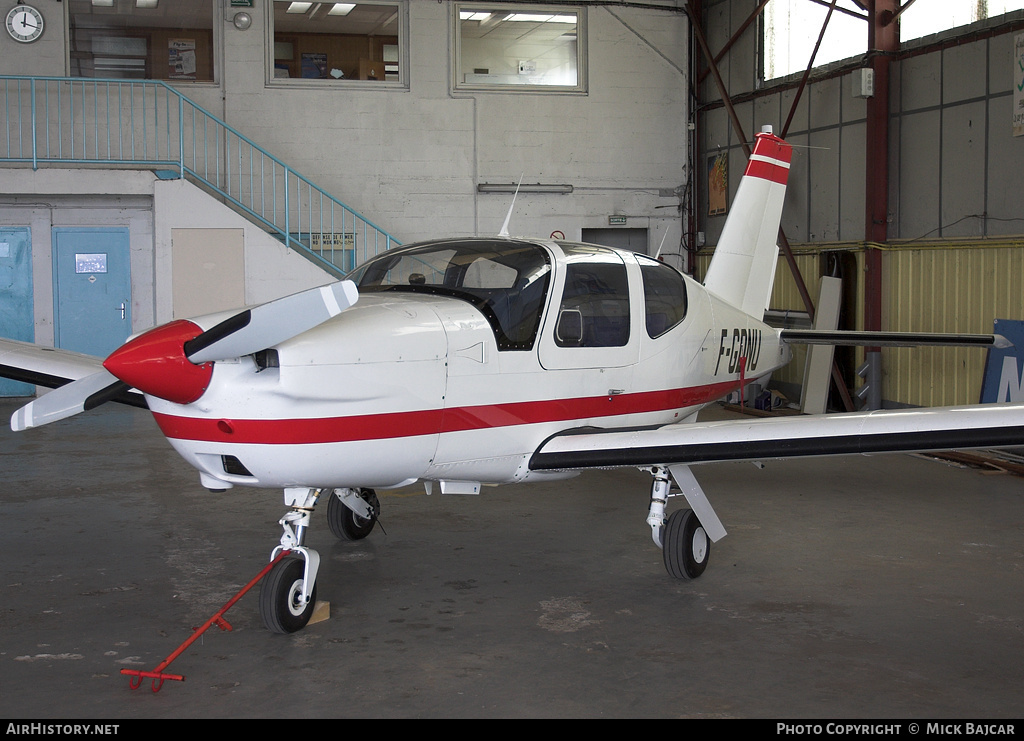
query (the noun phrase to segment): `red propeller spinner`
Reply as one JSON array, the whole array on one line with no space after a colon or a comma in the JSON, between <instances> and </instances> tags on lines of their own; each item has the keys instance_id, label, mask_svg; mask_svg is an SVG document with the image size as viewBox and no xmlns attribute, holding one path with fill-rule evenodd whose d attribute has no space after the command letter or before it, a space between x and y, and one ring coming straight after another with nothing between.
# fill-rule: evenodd
<instances>
[{"instance_id":1,"label":"red propeller spinner","mask_svg":"<svg viewBox=\"0 0 1024 741\"><path fill-rule=\"evenodd\" d=\"M213 362L195 364L188 360L185 351L185 343L204 333L198 325L186 320L176 320L143 333L117 349L103 362L103 366L118 379L146 394L181 404L191 403L199 399L206 390L212 377Z\"/></svg>"}]
</instances>

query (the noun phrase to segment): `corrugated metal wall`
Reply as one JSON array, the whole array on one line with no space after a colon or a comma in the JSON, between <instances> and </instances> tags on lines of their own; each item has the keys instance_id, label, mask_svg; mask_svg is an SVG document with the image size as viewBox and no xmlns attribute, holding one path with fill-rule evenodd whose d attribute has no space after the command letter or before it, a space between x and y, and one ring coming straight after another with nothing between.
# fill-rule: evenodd
<instances>
[{"instance_id":1,"label":"corrugated metal wall","mask_svg":"<svg viewBox=\"0 0 1024 741\"><path fill-rule=\"evenodd\" d=\"M984 333L992 332L994 318L1020 319L1024 310L1024 240L998 240L890 247L883 256L884 278L883 306L885 327L890 330ZM978 403L986 356L985 350L955 348L901 348L883 350L883 399L921 406Z\"/></svg>"}]
</instances>

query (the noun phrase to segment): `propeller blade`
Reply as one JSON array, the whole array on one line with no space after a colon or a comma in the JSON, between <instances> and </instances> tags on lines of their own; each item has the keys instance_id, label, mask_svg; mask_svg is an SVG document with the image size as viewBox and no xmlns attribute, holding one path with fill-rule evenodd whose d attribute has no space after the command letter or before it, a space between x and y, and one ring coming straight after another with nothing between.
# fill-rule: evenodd
<instances>
[{"instance_id":1,"label":"propeller blade","mask_svg":"<svg viewBox=\"0 0 1024 741\"><path fill-rule=\"evenodd\" d=\"M105 370L95 373L59 387L23 406L11 416L11 430L19 431L48 424L96 407L128 389L127 385Z\"/></svg>"},{"instance_id":2,"label":"propeller blade","mask_svg":"<svg viewBox=\"0 0 1024 741\"><path fill-rule=\"evenodd\" d=\"M213 327L185 344L185 354L190 362L197 364L247 355L270 347L317 326L356 303L358 296L357 288L351 280L337 283L305 291L246 310Z\"/></svg>"}]
</instances>

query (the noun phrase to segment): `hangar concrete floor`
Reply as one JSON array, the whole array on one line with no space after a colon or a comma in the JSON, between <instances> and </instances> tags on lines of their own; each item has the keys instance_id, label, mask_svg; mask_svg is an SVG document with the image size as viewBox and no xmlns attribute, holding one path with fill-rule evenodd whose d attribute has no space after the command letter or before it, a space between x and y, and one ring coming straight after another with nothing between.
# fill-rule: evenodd
<instances>
[{"instance_id":1,"label":"hangar concrete floor","mask_svg":"<svg viewBox=\"0 0 1024 741\"><path fill-rule=\"evenodd\" d=\"M259 570L279 536L281 493L239 489L214 495L199 487L198 476L172 451L144 411L110 406L26 434L0 431L1 458L0 715L12 719L103 719L273 717L579 717L979 719L1024 717L1024 478L980 473L909 455L704 466L697 473L731 534L714 546L708 571L695 582L679 582L667 576L645 523L649 476L637 471L592 472L563 483L492 488L479 497L426 497L420 486L381 493L383 527L361 543L336 542L317 511L309 541L323 556L318 596L331 604L331 618L287 637L263 630L253 590L226 615L234 631L211 630L168 668L187 680L131 690L120 668L153 669ZM17 408L9 399L0 403L4 416Z\"/></svg>"}]
</instances>

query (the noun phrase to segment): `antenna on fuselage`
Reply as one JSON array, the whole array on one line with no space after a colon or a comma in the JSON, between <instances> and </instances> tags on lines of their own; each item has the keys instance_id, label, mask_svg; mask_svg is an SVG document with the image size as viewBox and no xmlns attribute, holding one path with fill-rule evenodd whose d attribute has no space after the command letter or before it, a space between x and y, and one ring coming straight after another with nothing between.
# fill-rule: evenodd
<instances>
[{"instance_id":1,"label":"antenna on fuselage","mask_svg":"<svg viewBox=\"0 0 1024 741\"><path fill-rule=\"evenodd\" d=\"M509 235L508 229L515 202L523 177L526 173L522 173L520 178L517 184L510 207L498 236L501 237L508 237Z\"/></svg>"},{"instance_id":2,"label":"antenna on fuselage","mask_svg":"<svg viewBox=\"0 0 1024 741\"><path fill-rule=\"evenodd\" d=\"M662 238L661 242L654 256L654 259L660 259L660 255L665 241L668 235L668 230L666 229L665 233Z\"/></svg>"}]
</instances>

